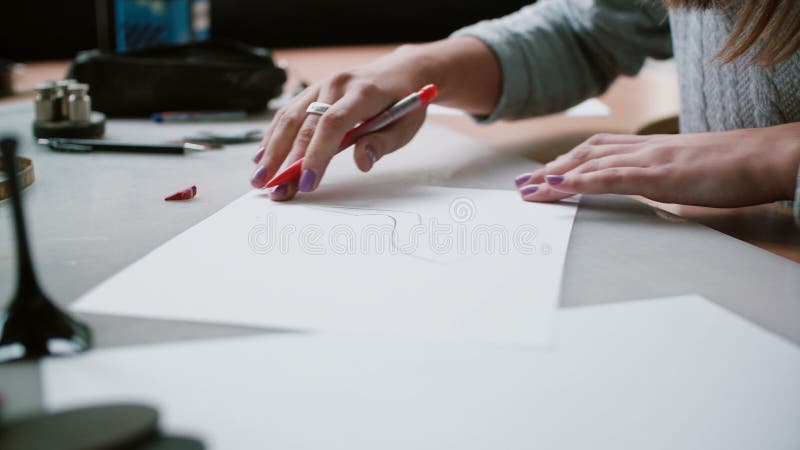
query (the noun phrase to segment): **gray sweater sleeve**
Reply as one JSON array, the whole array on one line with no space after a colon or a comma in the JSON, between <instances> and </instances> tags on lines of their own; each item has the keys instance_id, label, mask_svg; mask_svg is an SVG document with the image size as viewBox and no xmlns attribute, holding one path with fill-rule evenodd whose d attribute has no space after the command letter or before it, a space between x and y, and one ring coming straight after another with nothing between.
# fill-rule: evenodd
<instances>
[{"instance_id":1,"label":"gray sweater sleeve","mask_svg":"<svg viewBox=\"0 0 800 450\"><path fill-rule=\"evenodd\" d=\"M633 75L638 72L646 57L665 58L672 56L672 46L667 11L661 0L542 0L502 18L480 22L457 31L452 36L472 36L485 42L496 55L502 71L502 94L495 109L489 116L478 119L488 122L499 119L512 119L557 112L603 92L619 74Z\"/></svg>"}]
</instances>

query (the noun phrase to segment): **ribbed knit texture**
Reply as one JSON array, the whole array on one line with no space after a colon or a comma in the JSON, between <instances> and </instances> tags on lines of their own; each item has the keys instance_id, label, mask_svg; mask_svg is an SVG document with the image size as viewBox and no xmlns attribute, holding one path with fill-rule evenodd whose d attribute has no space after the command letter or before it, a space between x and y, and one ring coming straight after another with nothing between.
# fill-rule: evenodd
<instances>
[{"instance_id":1,"label":"ribbed knit texture","mask_svg":"<svg viewBox=\"0 0 800 450\"><path fill-rule=\"evenodd\" d=\"M726 65L715 59L733 26L735 16L734 12L710 9L702 11L675 10L670 13L670 19L681 90L681 132L717 131L771 126L800 121L800 53L796 53L788 60L780 64L766 68L750 63L756 49Z\"/></svg>"}]
</instances>

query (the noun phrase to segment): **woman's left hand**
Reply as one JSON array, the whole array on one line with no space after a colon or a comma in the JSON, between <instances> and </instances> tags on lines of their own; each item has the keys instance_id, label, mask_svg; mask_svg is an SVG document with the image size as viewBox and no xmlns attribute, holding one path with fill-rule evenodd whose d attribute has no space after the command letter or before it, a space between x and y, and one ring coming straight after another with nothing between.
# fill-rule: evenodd
<instances>
[{"instance_id":1,"label":"woman's left hand","mask_svg":"<svg viewBox=\"0 0 800 450\"><path fill-rule=\"evenodd\" d=\"M720 207L736 207L792 199L795 191L798 166L800 162L800 122L765 128L678 135L596 135L537 171L517 177L516 183L524 200L545 202L556 201L576 193L601 194L606 193L640 195L659 202Z\"/></svg>"}]
</instances>

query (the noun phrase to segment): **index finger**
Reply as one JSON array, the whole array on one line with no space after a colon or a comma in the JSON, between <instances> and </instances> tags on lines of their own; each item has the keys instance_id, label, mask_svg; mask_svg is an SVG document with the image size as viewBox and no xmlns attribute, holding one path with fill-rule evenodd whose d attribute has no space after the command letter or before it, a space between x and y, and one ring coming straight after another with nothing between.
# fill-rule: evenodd
<instances>
[{"instance_id":1,"label":"index finger","mask_svg":"<svg viewBox=\"0 0 800 450\"><path fill-rule=\"evenodd\" d=\"M341 142L345 135L349 131L358 123L383 111L393 99L370 84L364 87L349 92L331 107L320 119L315 133L307 148L298 188L302 192L308 192L314 190L318 185L332 157L339 152Z\"/></svg>"}]
</instances>

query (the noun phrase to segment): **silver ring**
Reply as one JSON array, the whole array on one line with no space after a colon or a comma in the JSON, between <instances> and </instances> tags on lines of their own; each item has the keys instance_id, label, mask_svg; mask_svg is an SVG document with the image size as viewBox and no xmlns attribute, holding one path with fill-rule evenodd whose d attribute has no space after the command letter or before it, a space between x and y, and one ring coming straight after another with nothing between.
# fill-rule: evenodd
<instances>
[{"instance_id":1,"label":"silver ring","mask_svg":"<svg viewBox=\"0 0 800 450\"><path fill-rule=\"evenodd\" d=\"M318 102L313 102L307 107L306 112L309 114L313 114L322 115L332 106L326 103Z\"/></svg>"}]
</instances>

